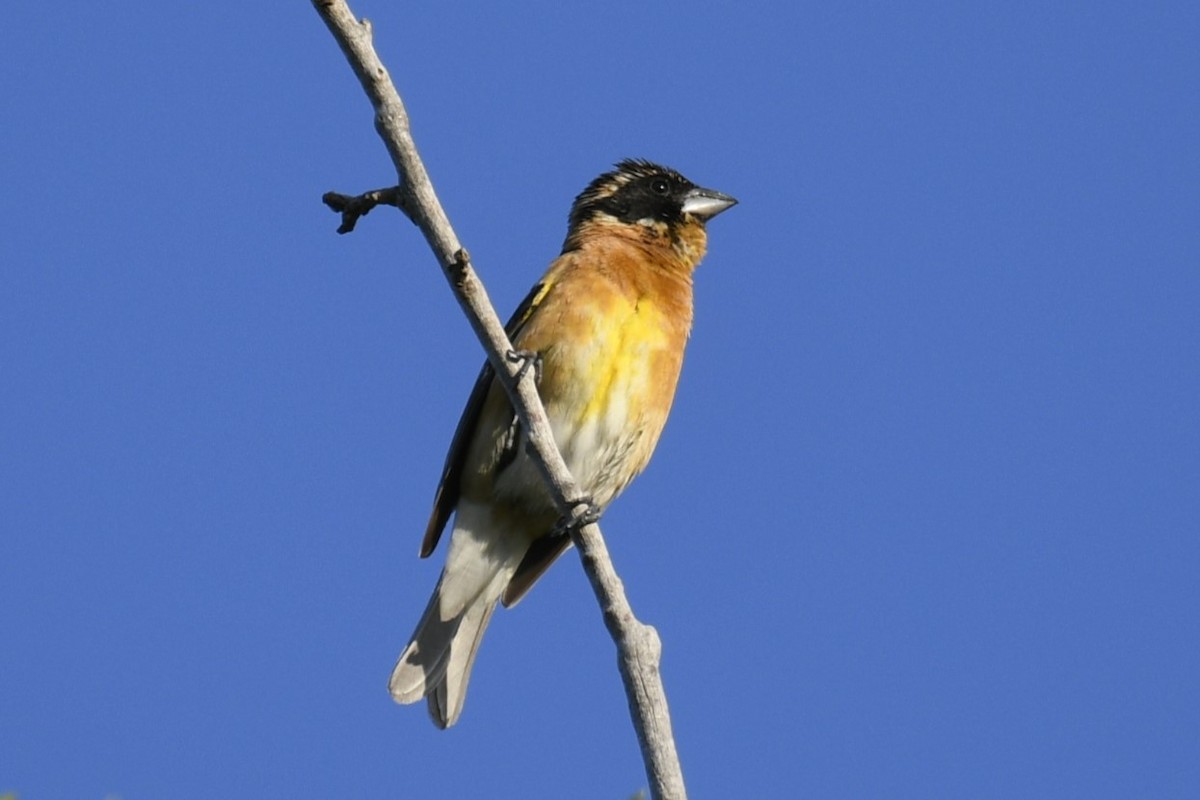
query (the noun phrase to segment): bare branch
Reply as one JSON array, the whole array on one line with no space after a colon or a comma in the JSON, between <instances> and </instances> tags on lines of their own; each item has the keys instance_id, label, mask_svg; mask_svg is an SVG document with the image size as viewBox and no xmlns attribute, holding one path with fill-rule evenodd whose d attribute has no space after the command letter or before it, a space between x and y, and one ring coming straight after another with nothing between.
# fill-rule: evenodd
<instances>
[{"instance_id":1,"label":"bare branch","mask_svg":"<svg viewBox=\"0 0 1200 800\"><path fill-rule=\"evenodd\" d=\"M412 137L407 113L387 71L373 49L370 23L357 20L343 0L313 0L314 5L337 41L374 106L376 127L392 158L399 177L398 203L422 231L444 272L526 430L534 461L543 474L560 514L568 520L585 521L588 508L578 500L583 497L554 442L552 431L537 393L533 370L523 369L523 360L507 358L514 349L435 193ZM597 524L572 524L571 534L602 611L605 624L617 647L619 667L642 753L653 798L679 800L686 795L660 672L661 643L655 629L636 620Z\"/></svg>"},{"instance_id":2,"label":"bare branch","mask_svg":"<svg viewBox=\"0 0 1200 800\"><path fill-rule=\"evenodd\" d=\"M390 205L401 209L411 220L411 215L404 203L399 185L387 188L369 191L356 196L351 196L330 191L322 195L322 201L334 211L342 214L342 223L337 230L340 235L353 231L359 218L367 214L378 205Z\"/></svg>"}]
</instances>

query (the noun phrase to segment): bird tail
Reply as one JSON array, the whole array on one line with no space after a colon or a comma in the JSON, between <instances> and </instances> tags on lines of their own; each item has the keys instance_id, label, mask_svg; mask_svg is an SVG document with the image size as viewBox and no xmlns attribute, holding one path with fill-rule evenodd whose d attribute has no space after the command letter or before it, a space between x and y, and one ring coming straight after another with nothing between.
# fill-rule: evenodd
<instances>
[{"instance_id":1,"label":"bird tail","mask_svg":"<svg viewBox=\"0 0 1200 800\"><path fill-rule=\"evenodd\" d=\"M453 725L461 714L472 667L482 638L497 604L523 557L529 543L520 538L499 535L486 507L460 502L445 567L427 607L408 645L400 656L391 676L389 688L394 700L405 705L426 697L433 721L442 729Z\"/></svg>"}]
</instances>

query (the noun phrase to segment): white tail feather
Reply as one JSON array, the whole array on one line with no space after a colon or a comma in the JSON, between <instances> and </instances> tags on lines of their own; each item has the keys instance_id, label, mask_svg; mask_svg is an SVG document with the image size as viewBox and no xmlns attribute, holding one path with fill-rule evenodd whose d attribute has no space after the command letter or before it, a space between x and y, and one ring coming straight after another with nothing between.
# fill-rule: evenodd
<instances>
[{"instance_id":1,"label":"white tail feather","mask_svg":"<svg viewBox=\"0 0 1200 800\"><path fill-rule=\"evenodd\" d=\"M461 713L475 656L496 604L529 546L528 540L520 536L507 536L498 529L487 507L461 502L457 511L446 564L433 595L408 645L400 656L390 679L389 688L397 703L411 703L428 696L429 709L435 723L444 728L454 724Z\"/></svg>"}]
</instances>

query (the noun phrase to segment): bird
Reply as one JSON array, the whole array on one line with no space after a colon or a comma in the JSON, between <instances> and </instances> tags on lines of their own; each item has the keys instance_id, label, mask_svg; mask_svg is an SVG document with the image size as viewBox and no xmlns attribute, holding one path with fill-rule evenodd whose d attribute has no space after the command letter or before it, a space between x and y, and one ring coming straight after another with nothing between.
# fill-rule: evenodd
<instances>
[{"instance_id":1,"label":"bird","mask_svg":"<svg viewBox=\"0 0 1200 800\"><path fill-rule=\"evenodd\" d=\"M706 222L737 203L734 197L695 185L677 171L642 159L625 159L590 182L572 203L563 249L505 326L515 351L508 356L529 358L555 441L594 520L649 463L672 405L693 320L693 273L707 251ZM405 705L425 699L434 723L444 730L459 721L478 648L498 603L512 608L572 542L554 503L526 449L525 434L491 366L485 363L476 381L449 448L420 550L422 559L432 554L452 514L454 520L444 567L430 601L390 677L389 690L394 701Z\"/></svg>"}]
</instances>

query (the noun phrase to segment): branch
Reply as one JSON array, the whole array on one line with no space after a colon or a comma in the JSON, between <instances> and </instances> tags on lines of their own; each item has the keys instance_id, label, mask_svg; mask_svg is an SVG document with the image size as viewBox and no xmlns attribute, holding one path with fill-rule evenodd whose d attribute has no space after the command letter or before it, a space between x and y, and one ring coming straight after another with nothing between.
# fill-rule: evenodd
<instances>
[{"instance_id":1,"label":"branch","mask_svg":"<svg viewBox=\"0 0 1200 800\"><path fill-rule=\"evenodd\" d=\"M389 205L399 208L411 217L410 213L404 204L399 185L382 189L369 191L356 196L350 196L331 191L324 194L321 200L332 210L342 215L342 225L336 230L340 235L353 231L359 218L367 214L378 205Z\"/></svg>"},{"instance_id":2,"label":"branch","mask_svg":"<svg viewBox=\"0 0 1200 800\"><path fill-rule=\"evenodd\" d=\"M587 520L588 507L578 501L583 495L559 453L531 371L506 357L514 349L443 209L415 147L405 106L373 47L370 23L357 21L344 0L313 0L314 6L337 41L373 105L377 129L392 158L400 180L396 193L397 204L421 230L441 266L459 303L485 349L489 362L505 389L528 436L532 457L548 486L559 513L570 525L571 535L618 652L618 662L645 765L652 797L658 800L682 800L686 795L660 672L661 642L654 628L639 621L633 613L598 526ZM361 214L348 218L343 208L343 227L353 224Z\"/></svg>"}]
</instances>

